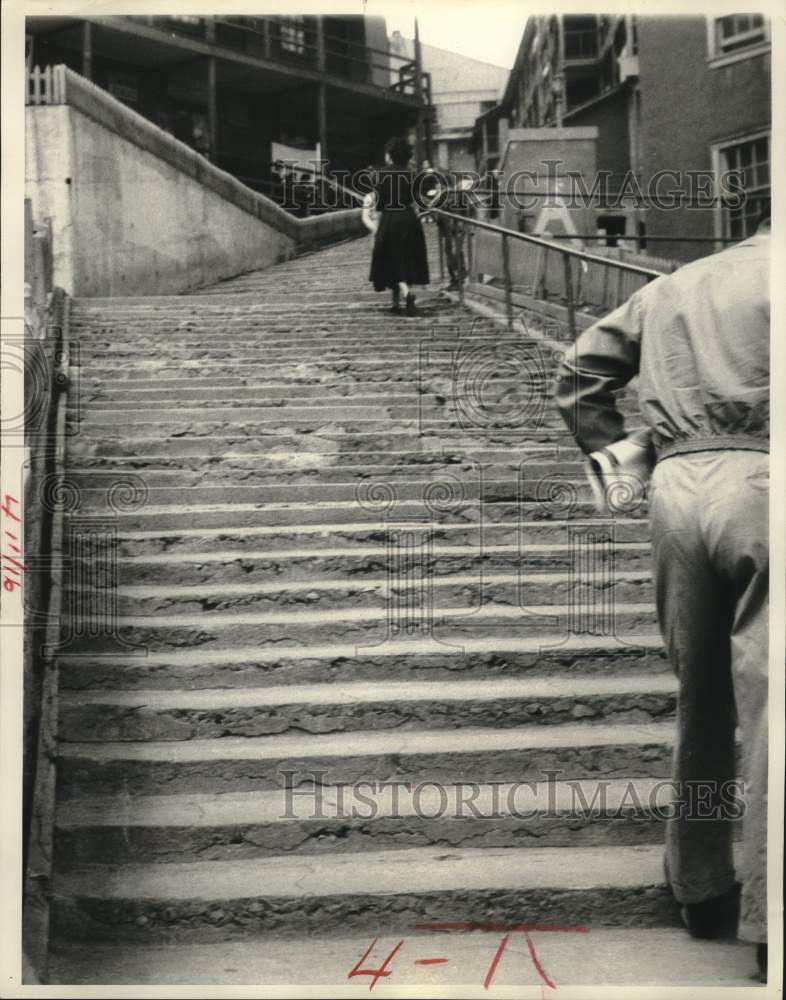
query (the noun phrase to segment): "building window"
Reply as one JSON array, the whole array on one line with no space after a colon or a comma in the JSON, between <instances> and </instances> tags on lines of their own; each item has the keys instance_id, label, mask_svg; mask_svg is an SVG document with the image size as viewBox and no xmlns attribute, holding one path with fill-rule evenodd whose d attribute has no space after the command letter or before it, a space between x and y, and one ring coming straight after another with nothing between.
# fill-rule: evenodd
<instances>
[{"instance_id":1,"label":"building window","mask_svg":"<svg viewBox=\"0 0 786 1000\"><path fill-rule=\"evenodd\" d=\"M753 14L737 14L718 18L708 18L708 54L710 59L721 63L745 58L766 50L770 41L770 23L763 15Z\"/></svg>"},{"instance_id":2,"label":"building window","mask_svg":"<svg viewBox=\"0 0 786 1000\"><path fill-rule=\"evenodd\" d=\"M116 70L110 70L108 74L106 90L115 98L127 104L136 104L138 101L138 79L132 74Z\"/></svg>"},{"instance_id":3,"label":"building window","mask_svg":"<svg viewBox=\"0 0 786 1000\"><path fill-rule=\"evenodd\" d=\"M718 168L722 174L733 171L740 177L740 184L746 196L739 207L722 206L722 236L734 239L744 239L754 233L766 199L770 198L770 141L768 133L718 148Z\"/></svg>"},{"instance_id":4,"label":"building window","mask_svg":"<svg viewBox=\"0 0 786 1000\"><path fill-rule=\"evenodd\" d=\"M294 54L301 55L305 54L305 18L301 16L282 19L280 26L280 44L283 51Z\"/></svg>"},{"instance_id":5,"label":"building window","mask_svg":"<svg viewBox=\"0 0 786 1000\"><path fill-rule=\"evenodd\" d=\"M765 40L765 32L764 19L762 15L731 15L715 19L716 39L716 49L718 53L727 53L758 44Z\"/></svg>"}]
</instances>

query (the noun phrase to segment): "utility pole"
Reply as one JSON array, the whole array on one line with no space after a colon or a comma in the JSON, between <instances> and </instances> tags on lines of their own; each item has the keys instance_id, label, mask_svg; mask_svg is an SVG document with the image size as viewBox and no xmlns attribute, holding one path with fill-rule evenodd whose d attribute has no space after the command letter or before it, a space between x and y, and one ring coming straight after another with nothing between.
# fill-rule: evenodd
<instances>
[{"instance_id":1,"label":"utility pole","mask_svg":"<svg viewBox=\"0 0 786 1000\"><path fill-rule=\"evenodd\" d=\"M415 18L414 41L415 87L415 94L419 103L416 122L416 170L421 171L424 158L424 97L422 75L422 56L420 43L418 22Z\"/></svg>"}]
</instances>

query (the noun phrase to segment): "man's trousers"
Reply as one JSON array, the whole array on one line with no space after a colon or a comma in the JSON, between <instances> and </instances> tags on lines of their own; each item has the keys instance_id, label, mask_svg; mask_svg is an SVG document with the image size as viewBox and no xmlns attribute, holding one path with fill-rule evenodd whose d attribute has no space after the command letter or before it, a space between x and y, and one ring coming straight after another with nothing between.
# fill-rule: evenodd
<instances>
[{"instance_id":1,"label":"man's trousers","mask_svg":"<svg viewBox=\"0 0 786 1000\"><path fill-rule=\"evenodd\" d=\"M667 862L675 898L682 903L696 903L724 893L736 882L732 840L734 829L734 780L742 779L743 839L737 850L737 879L743 882L738 936L752 942L766 942L766 828L768 725L768 455L757 451L719 450L669 456L656 465L651 485L650 505L658 618L669 658L678 678L677 728L673 772L680 808L667 822ZM742 750L741 760L735 760L735 725Z\"/></svg>"}]
</instances>

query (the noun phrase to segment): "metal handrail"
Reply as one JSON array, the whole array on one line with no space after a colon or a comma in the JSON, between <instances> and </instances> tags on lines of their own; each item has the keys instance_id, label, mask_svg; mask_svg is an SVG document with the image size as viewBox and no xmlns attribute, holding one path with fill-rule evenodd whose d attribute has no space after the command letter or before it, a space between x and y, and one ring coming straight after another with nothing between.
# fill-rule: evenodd
<instances>
[{"instance_id":1,"label":"metal handrail","mask_svg":"<svg viewBox=\"0 0 786 1000\"><path fill-rule=\"evenodd\" d=\"M425 209L422 215L431 214L441 215L446 217L504 237L515 239L537 245L584 261L614 267L620 270L638 274L650 280L661 276L661 272L640 266L593 254L571 247L556 246L547 239L520 232L440 209L433 207Z\"/></svg>"},{"instance_id":2,"label":"metal handrail","mask_svg":"<svg viewBox=\"0 0 786 1000\"><path fill-rule=\"evenodd\" d=\"M449 219L453 225L453 235L456 245L455 253L459 300L464 303L465 267L464 246L465 226L494 234L501 239L507 330L512 331L514 326L513 291L510 256L510 240L516 240L540 247L543 251L544 260L549 251L561 255L564 271L564 285L569 332L572 339L576 338L576 298L578 294L574 287L571 257L581 261L585 264L595 264L617 271L617 294L621 296L623 275L627 273L645 279L646 283L662 276L661 272L634 264L589 253L575 248L557 244L549 240L522 233L431 206L420 213L421 218L430 215ZM442 242L440 238L440 269L443 261ZM471 243L469 249L471 271Z\"/></svg>"}]
</instances>

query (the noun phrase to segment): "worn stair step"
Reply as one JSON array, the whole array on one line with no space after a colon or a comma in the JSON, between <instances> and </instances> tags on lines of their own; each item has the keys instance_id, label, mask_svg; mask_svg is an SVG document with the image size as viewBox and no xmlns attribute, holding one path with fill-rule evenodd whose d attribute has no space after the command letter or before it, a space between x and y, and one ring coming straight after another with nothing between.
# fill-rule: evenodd
<instances>
[{"instance_id":1,"label":"worn stair step","mask_svg":"<svg viewBox=\"0 0 786 1000\"><path fill-rule=\"evenodd\" d=\"M201 551L179 552L168 547L163 553L146 557L116 556L117 562L110 579L120 585L145 584L179 584L209 588L216 585L241 582L302 581L304 587L327 580L334 582L343 580L349 592L360 579L366 587L372 582L360 574L385 573L394 569L393 555L386 545L354 545L350 548L309 548L300 540L300 547L280 550L248 547L242 551L205 546ZM419 557L419 567L432 576L474 573L474 584L482 572L485 583L500 571L519 571L521 588L527 588L529 575L536 568L555 570L577 566L576 548L569 544L540 546L516 544L495 546L485 543L482 548L477 542L473 545L434 545L430 553ZM651 554L649 544L643 543L595 544L591 547L593 562L622 570L636 569L649 573ZM85 582L91 579L93 556L76 554L74 568ZM387 581L377 581L377 590L387 586Z\"/></svg>"},{"instance_id":2,"label":"worn stair step","mask_svg":"<svg viewBox=\"0 0 786 1000\"><path fill-rule=\"evenodd\" d=\"M266 478L281 481L286 477L300 476L325 482L353 482L385 479L393 484L414 479L437 478L450 474L461 479L473 478L493 482L515 477L527 480L541 480L557 478L578 482L585 476L584 465L579 461L550 463L513 455L506 461L458 461L452 462L418 461L418 452L403 461L380 462L384 456L377 456L377 461L363 466L358 463L343 463L343 456L313 453L310 458L306 455L280 456L276 459L259 459L246 456L191 460L174 468L160 467L153 463L139 467L148 487L189 486L214 479L229 478L240 484ZM72 460L68 473L69 479L84 488L107 477L123 475L129 468L129 462L108 463L98 468L85 468Z\"/></svg>"},{"instance_id":3,"label":"worn stair step","mask_svg":"<svg viewBox=\"0 0 786 1000\"><path fill-rule=\"evenodd\" d=\"M222 561L227 555L242 556L259 552L261 557L270 557L271 552L286 551L289 559L297 559L297 550L306 549L319 559L329 551L351 546L355 556L359 548L386 545L391 533L391 522L371 521L366 522L247 527L237 531L229 527L131 530L118 526L115 552L120 559L137 560L145 562L148 557L155 557L155 565L167 566L169 556L204 557L211 562ZM540 564L541 559L555 560L553 566L561 565L567 551L571 550L570 536L586 537L599 523L585 518L567 521L538 521L476 525L443 523L430 525L435 547L447 549L471 548L477 557L480 552L493 556L499 548L501 556L513 546L519 551L522 561ZM620 519L613 523L613 551L624 559L638 562L649 557L649 526L643 519Z\"/></svg>"},{"instance_id":4,"label":"worn stair step","mask_svg":"<svg viewBox=\"0 0 786 1000\"><path fill-rule=\"evenodd\" d=\"M119 319L108 322L78 321L69 323L69 334L79 342L81 348L90 352L109 352L132 345L142 352L155 351L165 336L169 346L202 348L232 344L241 349L250 346L289 347L298 343L313 349L323 344L371 347L367 318L358 316L324 322L315 317L299 317L295 322L273 317L266 320L260 317L249 318L226 316L219 313L197 322L191 319L147 320L140 318ZM426 335L421 328L405 319L385 325L385 343L395 345L417 345L431 342L443 347L489 346L490 350L500 350L499 345L504 343L506 350L532 350L534 355L548 363L554 360L547 354L554 349L541 338L518 333L501 333L497 326L478 327L466 321L462 324L435 323Z\"/></svg>"},{"instance_id":5,"label":"worn stair step","mask_svg":"<svg viewBox=\"0 0 786 1000\"><path fill-rule=\"evenodd\" d=\"M576 458L572 446L564 435L546 431L532 435L525 441L510 432L483 429L470 437L457 433L437 437L426 430L414 439L410 432L348 431L341 427L332 425L304 432L287 427L273 428L267 426L255 436L230 432L171 437L146 437L141 434L122 436L116 426L105 437L88 436L75 424L73 433L66 438L68 459L81 460L83 456L100 456L133 459L137 456L153 455L173 457L203 455L219 457L226 452L253 454L273 450L297 463L299 454L322 453L328 455L339 455L346 460L359 453L383 454L409 452L420 444L421 454L450 455L461 453L471 457L480 465L485 454L516 450L523 461L531 456L539 458L545 453Z\"/></svg>"},{"instance_id":6,"label":"worn stair step","mask_svg":"<svg viewBox=\"0 0 786 1000\"><path fill-rule=\"evenodd\" d=\"M336 384L326 383L303 385L280 382L263 386L231 386L215 388L205 387L198 390L180 390L176 393L161 394L156 390L147 398L138 391L136 397L118 393L90 394L81 393L73 405L82 407L88 404L91 411L100 412L111 410L129 408L130 404L144 401L157 408L172 409L199 405L274 406L288 410L298 408L334 407L339 401L356 406L387 407L414 407L419 410L426 409L439 393L431 385L416 383L394 383L381 390L378 384L366 383L360 389L346 382ZM502 381L486 383L485 407L493 412L494 407L518 405L542 398L543 387ZM446 405L453 405L459 394L450 393Z\"/></svg>"},{"instance_id":7,"label":"worn stair step","mask_svg":"<svg viewBox=\"0 0 786 1000\"><path fill-rule=\"evenodd\" d=\"M480 850L504 847L537 848L661 843L672 794L669 783L655 778L524 782L505 782L494 785L457 781L446 785L397 782L384 786L324 786L317 784L239 793L143 796L100 796L59 802L55 817L57 865L60 870L84 864L148 862L167 863L191 860L207 861L304 854L348 853L419 847L469 847Z\"/></svg>"},{"instance_id":8,"label":"worn stair step","mask_svg":"<svg viewBox=\"0 0 786 1000\"><path fill-rule=\"evenodd\" d=\"M444 681L462 677L482 676L503 678L551 673L569 676L602 674L608 676L629 673L667 673L670 669L659 635L653 630L621 638L571 634L554 639L523 634L513 638L463 639L461 645L435 645L432 641L404 638L367 649L344 643L318 643L284 648L236 645L222 648L185 648L134 655L134 650L115 650L112 657L81 655L66 648L59 660L59 680L62 690L202 689L221 686L225 688L392 679Z\"/></svg>"},{"instance_id":9,"label":"worn stair step","mask_svg":"<svg viewBox=\"0 0 786 1000\"><path fill-rule=\"evenodd\" d=\"M271 487L280 493L280 487L291 486L296 494L301 495L301 487L324 487L327 499L333 488L351 487L355 493L366 484L385 484L405 498L404 486L446 482L460 494L467 494L469 486L485 487L482 494L493 500L503 487L520 484L524 498L545 496L556 482L582 496L589 497L584 467L579 462L555 466L552 471L546 463L522 462L513 456L510 463L501 464L465 462L440 465L433 463L370 466L364 470L352 465L333 464L328 460L287 464L251 461L244 459L207 461L197 470L136 467L136 472L149 490L195 490L211 487ZM68 481L80 490L96 489L124 478L128 467L110 465L97 468L83 468L73 463L68 474ZM637 484L631 476L631 487Z\"/></svg>"},{"instance_id":10,"label":"worn stair step","mask_svg":"<svg viewBox=\"0 0 786 1000\"><path fill-rule=\"evenodd\" d=\"M562 779L595 777L669 776L674 727L668 720L634 724L610 723L600 726L586 723L498 728L471 727L454 730L361 731L347 734L226 737L173 741L59 742L58 794L62 799L99 794L173 794L178 792L239 791L285 786L289 772L298 772L301 780L313 780L316 768L324 785L366 780L454 781L457 773L467 780L542 780L553 770Z\"/></svg>"},{"instance_id":11,"label":"worn stair step","mask_svg":"<svg viewBox=\"0 0 786 1000\"><path fill-rule=\"evenodd\" d=\"M142 475L140 487L146 503L151 507L174 506L182 507L223 504L255 504L268 506L284 502L295 493L301 502L309 501L354 504L358 508L369 502L363 492L366 488L369 496L374 498L375 481L325 482L308 479L295 484L283 483L218 483L214 485L148 486ZM437 493L443 482L438 474L429 479L424 474L409 480L395 480L389 484L383 480L377 484L390 497L389 506L409 500L420 505L423 517L439 504L458 506L484 503L547 500L551 495L554 482L547 477L540 479L504 479L495 481L472 482L446 483L446 500L441 492ZM79 492L81 508L85 511L106 507L108 490L122 490L123 478L109 474L89 476L82 480L69 478ZM577 501L590 502L593 494L585 478L565 478L557 481L558 487ZM623 508L619 512L625 516L630 512ZM454 495L448 492L455 487Z\"/></svg>"},{"instance_id":12,"label":"worn stair step","mask_svg":"<svg viewBox=\"0 0 786 1000\"><path fill-rule=\"evenodd\" d=\"M554 458L555 448L541 444L530 446L525 453L511 454L511 450L492 447L455 449L439 454L418 451L400 452L391 451L381 454L377 451L341 451L337 445L317 450L302 449L296 452L283 448L272 448L264 451L246 440L245 451L229 447L219 452L217 445L206 446L202 453L172 454L160 453L140 453L98 454L87 446L80 450L77 440L69 450L69 473L77 473L100 469L122 473L130 469L189 472L225 467L241 470L264 470L289 471L298 469L328 471L343 469L351 476L367 477L371 469L374 476L418 469L442 468L449 471L466 467L473 470L482 469L485 475L498 468L526 469L528 475L545 475L556 469L584 474L583 455L577 450L560 449L559 459Z\"/></svg>"},{"instance_id":13,"label":"worn stair step","mask_svg":"<svg viewBox=\"0 0 786 1000\"><path fill-rule=\"evenodd\" d=\"M433 636L435 643L443 642L461 647L468 638L507 638L536 631L545 645L565 635L572 626L590 634L607 635L612 630L622 641L639 632L653 629L657 620L654 603L623 603L602 595L597 601L573 599L567 604L527 604L524 608L513 604L476 604L471 598L460 605L413 609L355 607L318 610L257 610L251 595L249 610L205 610L216 605L210 596L203 598L199 608L187 613L180 608L176 614L113 615L103 600L88 599L71 614L63 615L61 638L74 653L122 653L127 646L142 651L274 643L281 648L320 642L355 643L359 652L401 635Z\"/></svg>"},{"instance_id":14,"label":"worn stair step","mask_svg":"<svg viewBox=\"0 0 786 1000\"><path fill-rule=\"evenodd\" d=\"M529 724L550 725L581 720L597 724L612 722L648 722L669 716L675 708L676 682L669 674L640 674L609 677L531 677L503 680L461 680L450 682L360 682L262 688L164 691L64 692L59 703L58 738L70 742L210 739L228 736L276 736L283 733L325 733L391 729L446 728L474 726L508 728Z\"/></svg>"},{"instance_id":15,"label":"worn stair step","mask_svg":"<svg viewBox=\"0 0 786 1000\"><path fill-rule=\"evenodd\" d=\"M66 438L68 455L80 458L84 455L100 455L112 457L134 457L148 454L177 456L205 455L222 456L226 450L251 454L273 448L297 461L297 454L320 451L326 454L351 455L358 452L382 454L393 452L411 451L414 443L421 443L424 452L433 447L438 454L444 445L442 440L428 433L414 439L410 432L384 433L377 431L360 431L348 433L343 427L329 425L323 428L299 433L294 429L266 427L257 437L229 432L176 437L135 435L121 436L118 427L112 427L104 437L87 437L82 429L75 425L73 434ZM480 456L488 449L498 449L506 435L485 432L470 439L460 435L452 435L449 443L451 452L471 448ZM523 459L534 449L547 449L568 455L570 451L562 437L544 431L540 440L523 442L508 435L508 447L519 447Z\"/></svg>"},{"instance_id":16,"label":"worn stair step","mask_svg":"<svg viewBox=\"0 0 786 1000\"><path fill-rule=\"evenodd\" d=\"M418 566L415 573L407 573L407 565L391 565L388 555L361 572L388 574L375 576L357 575L353 577L281 579L270 564L248 572L242 582L175 583L155 580L139 584L122 583L122 571L105 575L91 574L63 590L64 617L77 616L85 603L105 607L111 601L120 619L128 617L191 616L196 613L294 611L304 609L335 610L341 618L346 610L386 610L393 618L400 608L402 619L418 621L427 615L426 600L433 600L435 617L440 615L439 608L465 607L469 613L482 607L493 614L496 607L544 608L553 604L572 607L574 615L613 614L618 607L654 602L654 590L649 570L619 570L610 562L598 566L592 573L511 571L495 572L445 572L438 574L427 566Z\"/></svg>"},{"instance_id":17,"label":"worn stair step","mask_svg":"<svg viewBox=\"0 0 786 1000\"><path fill-rule=\"evenodd\" d=\"M69 405L89 403L91 407L119 406L122 402L137 401L176 406L189 400L213 399L218 400L263 399L307 399L325 397L348 396L379 402L379 382L357 381L342 377L315 380L302 376L286 379L271 380L262 374L256 378L215 380L218 384L201 380L191 379L188 383L165 388L154 385L147 387L124 388L117 382L109 386L81 381L78 401L69 401ZM419 398L422 394L419 389L428 387L422 380L414 378L410 380L399 379L386 384L383 399ZM502 392L515 391L519 393L534 391L536 387L532 382L522 384L521 379L493 378L488 381L496 399ZM430 379L428 392L432 392Z\"/></svg>"},{"instance_id":18,"label":"worn stair step","mask_svg":"<svg viewBox=\"0 0 786 1000\"><path fill-rule=\"evenodd\" d=\"M176 411L178 420L154 421L149 410L142 422L134 423L134 438L165 441L173 436L208 437L232 435L251 437L264 445L280 443L297 435L304 437L333 437L348 443L391 436L398 440L412 442L420 437L443 441L454 447L464 441L468 433L474 433L476 443L491 442L499 435L507 435L511 448L526 448L529 443L547 443L558 445L569 441L568 431L555 425L529 426L519 428L493 427L466 427L458 420L430 420L420 423L416 417L396 420L354 417L338 421L322 421L272 419L275 414L267 413L236 420L228 413L209 419L189 419ZM102 414L94 414L88 422L68 422L66 429L68 437L81 436L88 440L106 440L117 435L121 422L105 422Z\"/></svg>"},{"instance_id":19,"label":"worn stair step","mask_svg":"<svg viewBox=\"0 0 786 1000\"><path fill-rule=\"evenodd\" d=\"M408 321L386 324L382 330L370 331L368 319L362 316L353 321L321 322L314 318L300 318L295 322L273 320L263 324L233 323L218 315L201 329L195 329L189 324L145 323L121 322L116 327L70 326L71 343L80 346L73 359L122 351L133 357L150 359L159 356L156 348L202 351L234 345L240 358L247 349L294 350L300 343L317 356L321 347L347 349L353 356L379 357L382 348L407 349L415 360L419 354L431 364L461 359L462 367L483 357L493 357L500 362L498 372L525 376L555 371L571 341L545 339L538 330L531 336L525 331L506 332L497 326L479 327L468 321L441 324L430 320L427 330Z\"/></svg>"},{"instance_id":20,"label":"worn stair step","mask_svg":"<svg viewBox=\"0 0 786 1000\"><path fill-rule=\"evenodd\" d=\"M553 431L562 434L566 427L557 414L545 413L525 422L517 417L513 423L504 410L497 414L492 410L487 420L479 426L475 418L468 418L451 404L432 407L420 407L415 403L403 406L384 406L355 405L350 401L331 406L300 407L284 405L267 405L263 402L256 406L241 405L206 405L200 407L112 409L101 410L83 409L68 416L71 433L88 431L95 437L96 428L108 428L117 423L126 426L146 427L155 422L165 432L170 427L186 427L188 433L195 434L212 422L231 423L234 431L238 426L249 428L261 423L285 424L294 428L313 429L338 421L368 432L376 425L382 431L410 430L416 435L422 428L433 434L456 431L465 432L469 428L501 427L514 431L525 441L531 432Z\"/></svg>"},{"instance_id":21,"label":"worn stair step","mask_svg":"<svg viewBox=\"0 0 786 1000\"><path fill-rule=\"evenodd\" d=\"M188 969L189 984L232 985L331 988L331 984L345 984L376 936L378 943L363 967L379 967L403 938L404 944L391 963L389 986L425 997L426 990L465 989L468 984L479 991L487 978L506 927L466 932L431 931L416 924L390 934L385 927L359 929L352 937L340 928L296 936L250 935L241 940L192 944L92 943L58 944L49 961L49 982L67 984L177 986L183 983L183 969ZM755 961L752 947L743 942L691 939L682 928L594 928L588 933L530 932L541 968L556 988L627 986L632 993L644 985L661 990L665 987L755 987ZM531 986L531 996L540 996L545 983L534 963L525 935L512 933L499 963L494 967L493 986L520 990ZM436 955L446 960L438 966L416 963ZM292 956L309 955L309 961L293 963ZM519 913L518 924L528 920Z\"/></svg>"},{"instance_id":22,"label":"worn stair step","mask_svg":"<svg viewBox=\"0 0 786 1000\"><path fill-rule=\"evenodd\" d=\"M505 849L478 851L457 848L446 854L435 847L365 854L363 866L347 855L327 856L316 860L294 857L203 863L189 862L158 865L95 866L61 873L54 879L54 931L67 938L210 939L211 933L225 937L263 930L323 930L326 919L345 928L403 929L425 921L464 919L478 921L520 921L577 926L677 926L679 919L677 907L663 882L661 847L621 846L612 851L602 847Z\"/></svg>"},{"instance_id":23,"label":"worn stair step","mask_svg":"<svg viewBox=\"0 0 786 1000\"><path fill-rule=\"evenodd\" d=\"M133 496L122 493L113 500L110 488L91 491L92 514L107 513L112 519L113 530L150 530L152 525L159 531L180 530L185 523L194 528L235 528L250 526L328 525L366 519L375 524L388 505L380 503L376 509L371 509L371 502L359 503L357 499L338 501L315 501L303 503L249 503L245 502L157 504L145 495L143 484L133 480ZM452 524L475 527L501 524L517 530L519 524L540 520L545 525L556 522L564 524L565 514L572 513L586 521L594 520L597 524L608 528L610 522L596 512L593 503L561 496L550 500L511 502L467 502L456 510L443 510L433 505L427 512L432 525ZM396 499L391 508L391 521L397 524L412 520L422 524L426 511L423 500ZM640 519L646 532L645 509L639 508L623 516L624 521ZM77 503L77 515L81 512Z\"/></svg>"},{"instance_id":24,"label":"worn stair step","mask_svg":"<svg viewBox=\"0 0 786 1000\"><path fill-rule=\"evenodd\" d=\"M469 505L476 501L482 503L548 500L553 494L554 484L576 501L591 502L592 490L584 477L524 479L514 477L495 481L481 480L468 474L464 482L456 478L449 480L437 473L428 479L428 471L410 479L399 478L390 482L358 479L347 482L327 482L310 479L292 484L271 482L252 485L247 484L219 483L215 485L148 486L143 475L139 478L146 503L152 507L172 505L184 507L227 503L269 505L284 502L294 494L302 501L354 504L358 508L373 501L375 486L385 491L381 496L389 497L388 506L408 500L420 503L424 516L432 507ZM68 478L79 492L81 506L84 511L107 505L107 490L122 489L123 478L110 475L91 474L81 481L77 476ZM642 503L638 499L633 502L639 507ZM628 510L620 509L620 513L627 514Z\"/></svg>"}]
</instances>

